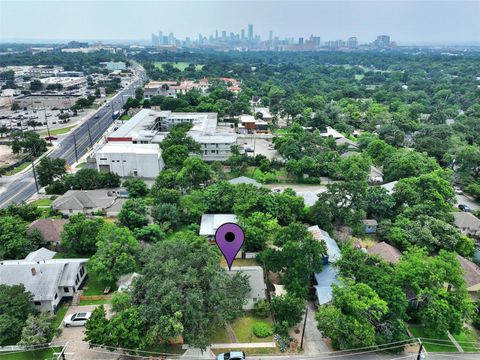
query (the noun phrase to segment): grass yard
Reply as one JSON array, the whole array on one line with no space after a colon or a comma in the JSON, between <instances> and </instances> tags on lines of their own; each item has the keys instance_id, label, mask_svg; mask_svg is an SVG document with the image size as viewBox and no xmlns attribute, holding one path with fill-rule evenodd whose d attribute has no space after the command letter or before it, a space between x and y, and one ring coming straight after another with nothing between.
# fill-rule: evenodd
<instances>
[{"instance_id":1,"label":"grass yard","mask_svg":"<svg viewBox=\"0 0 480 360\"><path fill-rule=\"evenodd\" d=\"M104 289L108 286L110 286L110 294L114 292L116 289L116 285L114 284L105 284L100 282L89 273L88 276L87 281L84 287L83 295L86 296L100 295L104 295Z\"/></svg>"},{"instance_id":2,"label":"grass yard","mask_svg":"<svg viewBox=\"0 0 480 360\"><path fill-rule=\"evenodd\" d=\"M464 351L469 352L475 352L480 351L480 340L477 333L474 330L466 328L461 334L457 335L453 335L453 336L457 341L463 349Z\"/></svg>"},{"instance_id":3,"label":"grass yard","mask_svg":"<svg viewBox=\"0 0 480 360\"><path fill-rule=\"evenodd\" d=\"M55 349L49 349L30 351L5 354L0 353L0 359L5 360L34 360L53 359L53 352L59 352L60 348Z\"/></svg>"},{"instance_id":4,"label":"grass yard","mask_svg":"<svg viewBox=\"0 0 480 360\"><path fill-rule=\"evenodd\" d=\"M270 342L274 340L272 335L264 338L260 338L256 337L253 333L253 328L254 324L258 323L262 323L272 327L272 320L267 318L268 319L258 318L247 314L238 318L233 322L232 327L234 331L239 342Z\"/></svg>"},{"instance_id":5,"label":"grass yard","mask_svg":"<svg viewBox=\"0 0 480 360\"><path fill-rule=\"evenodd\" d=\"M25 169L29 166L30 166L31 162L27 161L9 171L4 174L5 176L9 176L14 175L20 172Z\"/></svg>"},{"instance_id":6,"label":"grass yard","mask_svg":"<svg viewBox=\"0 0 480 360\"><path fill-rule=\"evenodd\" d=\"M183 71L188 67L190 63L188 62L155 62L154 64L157 68L162 69L162 65L165 64L169 63L173 65L176 68L181 71ZM203 67L203 65L200 65L196 64L195 66L195 70L201 70Z\"/></svg>"},{"instance_id":7,"label":"grass yard","mask_svg":"<svg viewBox=\"0 0 480 360\"><path fill-rule=\"evenodd\" d=\"M420 325L416 325L408 324L408 328L412 334L416 338L420 338L424 344L425 348L426 348L427 352L457 352L457 350L453 343L449 340L447 334L441 335L433 335L426 332L424 328ZM438 339L441 341L427 340L429 339ZM434 344L428 344L430 343L436 343Z\"/></svg>"},{"instance_id":8,"label":"grass yard","mask_svg":"<svg viewBox=\"0 0 480 360\"><path fill-rule=\"evenodd\" d=\"M68 304L66 303L62 303L61 307L60 307L55 315L56 319L54 323L55 325L55 327L59 327L61 324L68 310Z\"/></svg>"},{"instance_id":9,"label":"grass yard","mask_svg":"<svg viewBox=\"0 0 480 360\"><path fill-rule=\"evenodd\" d=\"M83 306L84 305L97 305L108 304L110 300L109 299L91 300L88 299L86 300L81 299L79 305Z\"/></svg>"},{"instance_id":10,"label":"grass yard","mask_svg":"<svg viewBox=\"0 0 480 360\"><path fill-rule=\"evenodd\" d=\"M50 207L54 200L50 198L41 198L43 199L39 199L32 202L30 204L35 206L38 207Z\"/></svg>"},{"instance_id":11,"label":"grass yard","mask_svg":"<svg viewBox=\"0 0 480 360\"><path fill-rule=\"evenodd\" d=\"M50 135L53 136L58 135L62 135L70 132L75 126L76 125L72 126L61 128L50 130ZM38 135L44 136L48 136L48 131L43 131Z\"/></svg>"},{"instance_id":12,"label":"grass yard","mask_svg":"<svg viewBox=\"0 0 480 360\"><path fill-rule=\"evenodd\" d=\"M217 326L211 334L209 340L213 343L230 343L231 341L229 336L225 328L221 326Z\"/></svg>"},{"instance_id":13,"label":"grass yard","mask_svg":"<svg viewBox=\"0 0 480 360\"><path fill-rule=\"evenodd\" d=\"M119 120L126 121L130 120L132 117L132 116L125 114L123 115L119 118Z\"/></svg>"}]
</instances>

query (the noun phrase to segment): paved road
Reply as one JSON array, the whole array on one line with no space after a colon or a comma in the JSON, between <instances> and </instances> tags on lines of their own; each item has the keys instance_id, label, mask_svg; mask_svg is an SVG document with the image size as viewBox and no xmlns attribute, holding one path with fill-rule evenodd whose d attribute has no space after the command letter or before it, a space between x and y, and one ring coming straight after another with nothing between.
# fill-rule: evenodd
<instances>
[{"instance_id":1,"label":"paved road","mask_svg":"<svg viewBox=\"0 0 480 360\"><path fill-rule=\"evenodd\" d=\"M473 210L479 210L480 208L480 203L476 202L472 197L464 194L457 194L456 196L457 200L457 204L463 204L467 205Z\"/></svg>"},{"instance_id":2,"label":"paved road","mask_svg":"<svg viewBox=\"0 0 480 360\"><path fill-rule=\"evenodd\" d=\"M96 113L99 117L93 116L65 137L60 144L49 156L53 158L62 158L66 160L67 164L72 164L79 158L85 154L91 146L91 142L94 144L98 141L113 122L112 116L113 112L121 109L128 96L132 95L135 88L142 85L146 78L144 70L140 68L136 68L137 76L131 84L118 93L105 105L100 108ZM0 193L0 209L14 203L20 203L31 197L36 191L32 170L15 177L15 181L10 182L5 185L5 190ZM77 155L75 152L75 141L77 146Z\"/></svg>"}]
</instances>

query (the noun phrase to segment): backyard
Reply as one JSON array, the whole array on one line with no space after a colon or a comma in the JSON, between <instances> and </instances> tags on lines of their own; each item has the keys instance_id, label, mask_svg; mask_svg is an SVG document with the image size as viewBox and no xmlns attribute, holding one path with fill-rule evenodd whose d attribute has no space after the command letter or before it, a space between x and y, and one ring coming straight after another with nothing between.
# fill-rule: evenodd
<instances>
[{"instance_id":1,"label":"backyard","mask_svg":"<svg viewBox=\"0 0 480 360\"><path fill-rule=\"evenodd\" d=\"M420 325L416 325L408 324L408 328L413 336L421 340L427 352L457 352L458 350L446 334L444 335L433 335L429 333ZM475 352L480 350L479 336L473 329L465 328L463 332L457 335L452 335L465 352Z\"/></svg>"}]
</instances>

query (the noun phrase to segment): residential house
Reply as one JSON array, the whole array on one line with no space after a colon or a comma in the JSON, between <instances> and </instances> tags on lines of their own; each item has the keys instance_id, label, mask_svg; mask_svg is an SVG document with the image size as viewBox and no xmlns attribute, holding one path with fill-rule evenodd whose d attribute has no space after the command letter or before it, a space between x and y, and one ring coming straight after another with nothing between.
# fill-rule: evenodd
<instances>
[{"instance_id":1,"label":"residential house","mask_svg":"<svg viewBox=\"0 0 480 360\"><path fill-rule=\"evenodd\" d=\"M323 305L329 303L332 299L332 286L335 284L339 284L338 271L332 264L340 258L340 250L335 240L331 238L327 232L315 225L308 228L308 230L316 240L323 241L325 242L327 249L327 255L324 259L324 263L321 272L314 274L316 285L314 286L316 293L316 301L318 305Z\"/></svg>"},{"instance_id":2,"label":"residential house","mask_svg":"<svg viewBox=\"0 0 480 360\"><path fill-rule=\"evenodd\" d=\"M400 261L401 253L398 249L382 241L367 249L367 253L371 255L375 255L392 264L396 264Z\"/></svg>"},{"instance_id":3,"label":"residential house","mask_svg":"<svg viewBox=\"0 0 480 360\"><path fill-rule=\"evenodd\" d=\"M63 299L73 297L74 294L82 284L87 274L85 263L89 260L85 258L67 259L55 259L53 258L56 253L44 248L42 248L27 255L26 259L20 260L5 260L0 263L0 284L8 285L10 286L23 284L26 290L33 294L33 303L38 310L44 312L55 312Z\"/></svg>"},{"instance_id":4,"label":"residential house","mask_svg":"<svg viewBox=\"0 0 480 360\"><path fill-rule=\"evenodd\" d=\"M470 295L474 301L480 300L480 268L476 264L469 260L459 255L457 255L460 264L463 270L464 279L466 283L467 289Z\"/></svg>"},{"instance_id":5,"label":"residential house","mask_svg":"<svg viewBox=\"0 0 480 360\"><path fill-rule=\"evenodd\" d=\"M38 219L31 223L28 227L27 231L29 234L34 230L38 230L42 236L43 239L53 247L59 246L61 239L61 234L63 230L64 225L70 221L66 219Z\"/></svg>"},{"instance_id":6,"label":"residential house","mask_svg":"<svg viewBox=\"0 0 480 360\"><path fill-rule=\"evenodd\" d=\"M237 223L237 217L233 214L203 214L201 220L199 235L206 236L209 241L214 242L215 240L215 234L218 228L222 225L226 223Z\"/></svg>"},{"instance_id":7,"label":"residential house","mask_svg":"<svg viewBox=\"0 0 480 360\"><path fill-rule=\"evenodd\" d=\"M133 273L131 273L120 276L116 283L118 292L129 292L132 288L132 284L135 279L141 275L133 271Z\"/></svg>"},{"instance_id":8,"label":"residential house","mask_svg":"<svg viewBox=\"0 0 480 360\"><path fill-rule=\"evenodd\" d=\"M364 219L366 220L362 220L362 221L364 228L364 232L367 234L371 234L376 233L378 225L378 224L377 220L373 219Z\"/></svg>"},{"instance_id":9,"label":"residential house","mask_svg":"<svg viewBox=\"0 0 480 360\"><path fill-rule=\"evenodd\" d=\"M368 174L368 179L369 183L383 183L383 174L382 170L374 166L371 166L370 169L369 176Z\"/></svg>"},{"instance_id":10,"label":"residential house","mask_svg":"<svg viewBox=\"0 0 480 360\"><path fill-rule=\"evenodd\" d=\"M243 306L244 310L251 310L256 302L266 299L266 294L267 288L265 283L264 278L263 268L259 266L232 266L230 271L226 272L232 276L237 273L241 273L247 276L249 281L250 289L249 294L248 292L246 302Z\"/></svg>"},{"instance_id":11,"label":"residential house","mask_svg":"<svg viewBox=\"0 0 480 360\"><path fill-rule=\"evenodd\" d=\"M386 183L380 186L383 188L387 190L388 194L393 194L395 185L396 185L398 181L391 181L393 182Z\"/></svg>"},{"instance_id":12,"label":"residential house","mask_svg":"<svg viewBox=\"0 0 480 360\"><path fill-rule=\"evenodd\" d=\"M451 212L454 218L454 222L457 228L464 234L468 236L476 238L480 238L480 219L479 219L471 213L467 212Z\"/></svg>"},{"instance_id":13,"label":"residential house","mask_svg":"<svg viewBox=\"0 0 480 360\"><path fill-rule=\"evenodd\" d=\"M241 184L250 184L258 188L261 188L262 186L260 183L253 179L245 176L241 176L236 178L231 179L228 181L229 183L234 185Z\"/></svg>"},{"instance_id":14,"label":"residential house","mask_svg":"<svg viewBox=\"0 0 480 360\"><path fill-rule=\"evenodd\" d=\"M101 212L105 215L109 217L117 216L127 199L119 196L121 190L112 190L100 189L98 190L70 190L55 200L52 205L53 209L58 211L67 216L75 214L82 213L91 215L97 212Z\"/></svg>"},{"instance_id":15,"label":"residential house","mask_svg":"<svg viewBox=\"0 0 480 360\"><path fill-rule=\"evenodd\" d=\"M347 138L343 137L342 137L335 140L335 143L337 147L344 146L349 150L354 151L359 151L359 147L358 147L357 143Z\"/></svg>"}]
</instances>

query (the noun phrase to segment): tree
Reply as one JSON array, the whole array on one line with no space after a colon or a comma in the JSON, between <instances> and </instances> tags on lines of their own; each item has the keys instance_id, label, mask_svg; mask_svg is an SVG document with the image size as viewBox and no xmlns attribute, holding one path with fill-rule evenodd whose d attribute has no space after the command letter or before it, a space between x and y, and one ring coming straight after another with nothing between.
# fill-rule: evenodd
<instances>
[{"instance_id":1,"label":"tree","mask_svg":"<svg viewBox=\"0 0 480 360\"><path fill-rule=\"evenodd\" d=\"M140 242L144 242L153 243L164 240L166 235L163 229L159 225L155 224L151 224L146 226L139 228L133 230L133 234L136 239Z\"/></svg>"},{"instance_id":2,"label":"tree","mask_svg":"<svg viewBox=\"0 0 480 360\"><path fill-rule=\"evenodd\" d=\"M43 313L36 316L32 315L33 314L29 315L22 330L21 339L18 344L27 346L34 345L43 345L50 342L56 334L57 335L61 330L55 325L55 316L48 313Z\"/></svg>"},{"instance_id":3,"label":"tree","mask_svg":"<svg viewBox=\"0 0 480 360\"><path fill-rule=\"evenodd\" d=\"M219 266L220 256L218 251L206 242L204 238L196 236L192 233L187 233L156 244L146 250L143 259L144 263L143 274L134 284L133 303L138 305L140 317L146 322L148 338L157 341L161 339L168 340L177 336L182 336L185 342L196 347L204 348L210 343L209 336L214 327L233 320L242 310L242 306L249 288L248 281L245 276L238 273L232 276Z\"/></svg>"},{"instance_id":4,"label":"tree","mask_svg":"<svg viewBox=\"0 0 480 360\"><path fill-rule=\"evenodd\" d=\"M125 187L128 192L129 198L139 198L144 197L149 193L148 188L144 181L140 179L129 179L124 182L123 185Z\"/></svg>"},{"instance_id":5,"label":"tree","mask_svg":"<svg viewBox=\"0 0 480 360\"><path fill-rule=\"evenodd\" d=\"M15 259L24 258L30 251L34 250L34 244L31 243L27 237L27 226L25 222L17 216L0 216L0 259Z\"/></svg>"},{"instance_id":6,"label":"tree","mask_svg":"<svg viewBox=\"0 0 480 360\"><path fill-rule=\"evenodd\" d=\"M187 146L183 145L172 145L162 151L162 157L164 160L166 167L170 169L177 169L177 170L181 168L184 162L189 156L189 151Z\"/></svg>"},{"instance_id":7,"label":"tree","mask_svg":"<svg viewBox=\"0 0 480 360\"><path fill-rule=\"evenodd\" d=\"M90 272L95 275L100 282L107 284L113 284L122 275L134 272L137 268L137 259L140 249L139 243L127 228L119 228L113 224L106 223L100 231L97 237L97 252L91 258L87 265Z\"/></svg>"},{"instance_id":8,"label":"tree","mask_svg":"<svg viewBox=\"0 0 480 360\"><path fill-rule=\"evenodd\" d=\"M135 99L139 101L143 100L144 94L144 89L141 87L137 87L135 90Z\"/></svg>"},{"instance_id":9,"label":"tree","mask_svg":"<svg viewBox=\"0 0 480 360\"><path fill-rule=\"evenodd\" d=\"M96 252L97 249L96 244L96 238L101 229L104 225L104 221L101 219L87 219L85 214L77 214L72 216L71 216L68 223L64 225L63 231L61 235L61 245L66 249L76 254L86 255L90 255Z\"/></svg>"},{"instance_id":10,"label":"tree","mask_svg":"<svg viewBox=\"0 0 480 360\"><path fill-rule=\"evenodd\" d=\"M394 124L387 124L383 126L382 126L379 131L379 135L380 139L384 140L387 144L397 147L401 147L404 145L405 139L405 132L400 129L399 127Z\"/></svg>"},{"instance_id":11,"label":"tree","mask_svg":"<svg viewBox=\"0 0 480 360\"><path fill-rule=\"evenodd\" d=\"M144 227L148 224L147 209L145 202L143 200L135 199L129 199L123 204L122 209L118 215L118 222L121 226L125 226L132 231L138 228Z\"/></svg>"},{"instance_id":12,"label":"tree","mask_svg":"<svg viewBox=\"0 0 480 360\"><path fill-rule=\"evenodd\" d=\"M392 181L401 179L403 178L414 177L441 169L435 159L418 152L406 150L398 150L385 160L387 161L384 164L385 181Z\"/></svg>"},{"instance_id":13,"label":"tree","mask_svg":"<svg viewBox=\"0 0 480 360\"><path fill-rule=\"evenodd\" d=\"M280 228L276 219L270 214L258 212L254 212L249 216L240 218L239 224L245 232L245 240L244 247L245 251L256 252L265 249L266 245L273 243L274 240L279 232Z\"/></svg>"},{"instance_id":14,"label":"tree","mask_svg":"<svg viewBox=\"0 0 480 360\"><path fill-rule=\"evenodd\" d=\"M40 138L40 135L35 132L31 131L24 131L23 133L16 131L11 134L13 139L11 143L12 152L15 154L23 153L27 153L35 158L39 156L47 150L47 144L44 140Z\"/></svg>"},{"instance_id":15,"label":"tree","mask_svg":"<svg viewBox=\"0 0 480 360\"><path fill-rule=\"evenodd\" d=\"M66 163L64 159L58 158L51 158L45 155L40 161L36 168L37 173L38 181L41 186L46 186L52 184L55 179L65 174L66 174Z\"/></svg>"},{"instance_id":16,"label":"tree","mask_svg":"<svg viewBox=\"0 0 480 360\"><path fill-rule=\"evenodd\" d=\"M31 92L33 92L40 91L42 88L42 84L40 80L36 79L30 82L30 86L29 88Z\"/></svg>"},{"instance_id":17,"label":"tree","mask_svg":"<svg viewBox=\"0 0 480 360\"><path fill-rule=\"evenodd\" d=\"M103 345L108 344L109 336L109 322L106 318L106 312L103 304L94 309L91 316L87 322L85 326L85 337L84 341L86 341L92 344Z\"/></svg>"},{"instance_id":18,"label":"tree","mask_svg":"<svg viewBox=\"0 0 480 360\"><path fill-rule=\"evenodd\" d=\"M13 285L11 286L0 284L0 344L4 344L9 340L17 339L20 335L23 327L29 315L35 314L37 312L33 304L33 295L29 292L26 291L24 285Z\"/></svg>"},{"instance_id":19,"label":"tree","mask_svg":"<svg viewBox=\"0 0 480 360\"><path fill-rule=\"evenodd\" d=\"M183 167L177 175L176 180L182 187L186 189L195 188L199 188L204 184L211 179L211 170L209 166L204 161L197 157L188 157L183 163Z\"/></svg>"},{"instance_id":20,"label":"tree","mask_svg":"<svg viewBox=\"0 0 480 360\"><path fill-rule=\"evenodd\" d=\"M319 308L316 316L318 329L327 337L331 338L333 347L340 350L372 346L376 345L376 332L375 325L388 310L386 302L381 299L368 285L360 283L348 283L343 286L333 285L333 300L331 304Z\"/></svg>"},{"instance_id":21,"label":"tree","mask_svg":"<svg viewBox=\"0 0 480 360\"><path fill-rule=\"evenodd\" d=\"M313 224L315 224L326 231L330 231L333 230L332 225L333 215L330 206L327 201L329 196L325 193L321 193L317 195L318 199L315 204L308 208L308 213L307 213L309 221Z\"/></svg>"},{"instance_id":22,"label":"tree","mask_svg":"<svg viewBox=\"0 0 480 360\"><path fill-rule=\"evenodd\" d=\"M179 206L174 204L165 203L161 203L153 207L152 212L152 216L155 222L165 228L173 230L177 228L181 224L182 220L181 213Z\"/></svg>"},{"instance_id":23,"label":"tree","mask_svg":"<svg viewBox=\"0 0 480 360\"><path fill-rule=\"evenodd\" d=\"M388 218L392 215L392 211L395 205L395 200L393 196L389 194L386 189L378 186L369 186L366 191L364 203L365 203L367 216L369 218L373 217L374 218L380 220L384 218Z\"/></svg>"},{"instance_id":24,"label":"tree","mask_svg":"<svg viewBox=\"0 0 480 360\"><path fill-rule=\"evenodd\" d=\"M449 330L453 335L461 332L465 321L472 313L473 305L467 291L462 269L455 253L450 253L443 250L435 257L428 256L426 249L412 248L404 253L401 260L396 266L398 284L415 296L418 307L411 310L413 314L426 329L429 334L436 335L444 334Z\"/></svg>"},{"instance_id":25,"label":"tree","mask_svg":"<svg viewBox=\"0 0 480 360\"><path fill-rule=\"evenodd\" d=\"M305 305L303 299L297 298L290 294L286 295L278 296L273 297L270 305L271 309L275 316L275 321L281 324L285 322L289 328L294 326L298 324L302 319L303 314Z\"/></svg>"}]
</instances>

